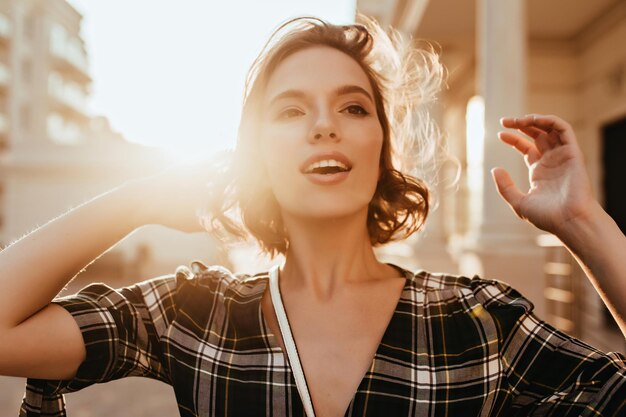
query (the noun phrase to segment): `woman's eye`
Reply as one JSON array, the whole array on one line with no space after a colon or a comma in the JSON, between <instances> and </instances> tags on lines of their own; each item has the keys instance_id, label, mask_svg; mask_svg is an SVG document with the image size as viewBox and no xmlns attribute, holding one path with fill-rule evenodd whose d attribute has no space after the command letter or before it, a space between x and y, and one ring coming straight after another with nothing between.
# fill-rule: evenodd
<instances>
[{"instance_id":1,"label":"woman's eye","mask_svg":"<svg viewBox=\"0 0 626 417\"><path fill-rule=\"evenodd\" d=\"M362 106L358 105L351 105L347 107L343 110L351 114L356 115L367 115L369 114Z\"/></svg>"},{"instance_id":2,"label":"woman's eye","mask_svg":"<svg viewBox=\"0 0 626 417\"><path fill-rule=\"evenodd\" d=\"M281 112L279 115L280 118L292 118L297 116L303 114L303 112L297 109L293 108L289 108Z\"/></svg>"}]
</instances>

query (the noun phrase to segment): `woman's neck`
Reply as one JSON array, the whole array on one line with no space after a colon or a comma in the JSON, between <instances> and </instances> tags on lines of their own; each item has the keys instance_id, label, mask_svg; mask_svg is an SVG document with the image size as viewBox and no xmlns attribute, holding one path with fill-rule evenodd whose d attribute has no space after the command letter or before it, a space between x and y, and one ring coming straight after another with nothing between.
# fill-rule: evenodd
<instances>
[{"instance_id":1,"label":"woman's neck","mask_svg":"<svg viewBox=\"0 0 626 417\"><path fill-rule=\"evenodd\" d=\"M345 218L304 220L285 215L283 217L286 227L289 232L289 247L285 257L285 264L281 271L281 287L293 291L304 292L320 301L328 300L340 294L350 286L362 284L376 280L398 277L398 270L377 260L370 242L366 224L367 212Z\"/></svg>"}]
</instances>

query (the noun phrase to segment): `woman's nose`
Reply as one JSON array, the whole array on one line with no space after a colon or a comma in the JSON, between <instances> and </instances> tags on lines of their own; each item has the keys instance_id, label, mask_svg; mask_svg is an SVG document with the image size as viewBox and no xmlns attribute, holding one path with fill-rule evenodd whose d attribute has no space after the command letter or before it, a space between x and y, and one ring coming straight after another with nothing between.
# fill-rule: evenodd
<instances>
[{"instance_id":1,"label":"woman's nose","mask_svg":"<svg viewBox=\"0 0 626 417\"><path fill-rule=\"evenodd\" d=\"M317 133L314 135L314 139L318 140L322 138L325 135L321 133ZM332 139L334 139L337 137L335 133L331 131L331 132L328 133L328 137Z\"/></svg>"},{"instance_id":2,"label":"woman's nose","mask_svg":"<svg viewBox=\"0 0 626 417\"><path fill-rule=\"evenodd\" d=\"M318 141L324 138L328 138L334 140L339 140L339 133L336 125L331 116L327 113L320 113L315 122L311 130L310 139L313 141Z\"/></svg>"}]
</instances>

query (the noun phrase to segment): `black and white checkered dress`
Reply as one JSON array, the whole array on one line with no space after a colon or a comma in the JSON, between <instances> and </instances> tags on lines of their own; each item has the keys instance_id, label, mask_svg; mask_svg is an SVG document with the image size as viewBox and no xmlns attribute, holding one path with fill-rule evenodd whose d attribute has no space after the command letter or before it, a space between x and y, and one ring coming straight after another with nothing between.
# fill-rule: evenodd
<instances>
[{"instance_id":1,"label":"black and white checkered dress","mask_svg":"<svg viewBox=\"0 0 626 417\"><path fill-rule=\"evenodd\" d=\"M406 275L405 287L371 364L346 411L346 416L626 416L626 358L620 353L604 353L554 328L533 315L533 304L502 281L400 270ZM173 385L181 417L236 416L299 417L305 414L290 366L262 314L261 298L268 283L268 272L253 275L235 275L219 266L209 268L195 261L190 267L179 267L175 273L144 281L129 287L113 289L103 284L91 284L74 295L52 300L72 313L82 332L87 354L74 379L61 381L28 379L20 416L66 416L63 395L91 385L130 376L145 376Z\"/></svg>"}]
</instances>

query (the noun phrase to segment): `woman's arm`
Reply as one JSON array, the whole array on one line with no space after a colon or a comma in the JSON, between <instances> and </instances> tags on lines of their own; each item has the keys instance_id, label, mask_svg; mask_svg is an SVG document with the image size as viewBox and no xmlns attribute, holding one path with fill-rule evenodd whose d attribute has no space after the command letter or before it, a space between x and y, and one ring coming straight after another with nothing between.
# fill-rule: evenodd
<instances>
[{"instance_id":1,"label":"woman's arm","mask_svg":"<svg viewBox=\"0 0 626 417\"><path fill-rule=\"evenodd\" d=\"M68 312L50 302L79 271L140 225L141 220L136 209L137 201L128 186L123 186L102 195L68 212L30 233L0 252L0 375L57 379L71 379L86 356L86 349L77 324Z\"/></svg>"},{"instance_id":2,"label":"woman's arm","mask_svg":"<svg viewBox=\"0 0 626 417\"><path fill-rule=\"evenodd\" d=\"M608 308L626 338L626 237L621 231L615 221L596 203L588 218L580 219L572 224L567 230L562 231L557 234L576 259Z\"/></svg>"},{"instance_id":3,"label":"woman's arm","mask_svg":"<svg viewBox=\"0 0 626 417\"><path fill-rule=\"evenodd\" d=\"M15 327L46 306L76 274L143 223L138 199L139 193L134 191L130 183L103 194L73 209L23 237L0 252L0 329L7 329Z\"/></svg>"},{"instance_id":4,"label":"woman's arm","mask_svg":"<svg viewBox=\"0 0 626 417\"><path fill-rule=\"evenodd\" d=\"M68 313L61 308L49 303L75 275L135 229L145 224L158 224L188 232L203 231L195 213L206 201L206 171L202 164L174 167L154 176L128 182L73 209L23 237L0 252L0 374L52 378L66 378L74 372L86 354L77 325Z\"/></svg>"},{"instance_id":5,"label":"woman's arm","mask_svg":"<svg viewBox=\"0 0 626 417\"><path fill-rule=\"evenodd\" d=\"M507 128L516 129L531 139L509 131L500 132L499 136L502 141L512 146L522 154L529 169L530 189L526 194L517 188L506 171L501 168L494 168L492 172L499 193L519 217L560 238L579 263L607 306L626 338L626 238L614 221L601 207L593 195L583 156L572 128L569 124L556 116L530 115L520 118L502 118L502 125Z\"/></svg>"}]
</instances>

